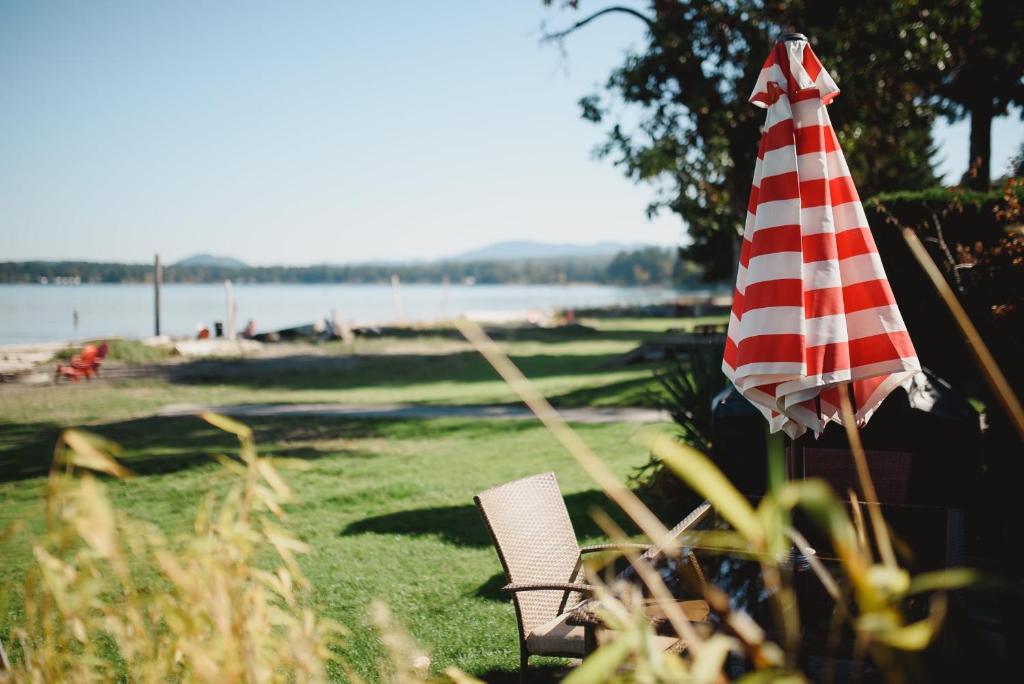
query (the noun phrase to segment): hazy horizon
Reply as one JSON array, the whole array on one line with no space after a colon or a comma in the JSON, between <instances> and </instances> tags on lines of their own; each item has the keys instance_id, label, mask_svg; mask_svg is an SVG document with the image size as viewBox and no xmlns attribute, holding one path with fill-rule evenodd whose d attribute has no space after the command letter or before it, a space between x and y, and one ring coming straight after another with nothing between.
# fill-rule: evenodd
<instances>
[{"instance_id":1,"label":"hazy horizon","mask_svg":"<svg viewBox=\"0 0 1024 684\"><path fill-rule=\"evenodd\" d=\"M145 263L158 251L167 264L198 253L232 256L252 265L424 261L506 240L590 243L603 241L671 245L683 238L682 220L667 213L649 222L643 214L656 189L632 184L610 161L591 158L605 131L580 119L577 100L598 89L629 47L641 45L644 26L626 16L609 16L568 39L564 57L556 47L539 45L541 22L562 27L575 16L530 2L489 5L467 2L394 5L316 2L295 6L264 2L237 4L3 3L0 7L0 76L5 84L0 114L0 259ZM938 175L956 181L967 165L967 123L936 123ZM1024 124L1015 116L997 120L993 128L993 176L999 176L1024 137Z\"/></svg>"},{"instance_id":2,"label":"hazy horizon","mask_svg":"<svg viewBox=\"0 0 1024 684\"><path fill-rule=\"evenodd\" d=\"M244 263L245 267L275 267L298 268L327 265L332 266L387 265L391 264L402 265L449 261L512 261L530 259L554 259L570 257L605 256L605 251L600 254L586 253L566 255L558 254L527 256L474 257L472 253L518 243L533 245L542 248L579 248L583 250L600 246L608 246L607 256L612 256L619 251L630 251L651 247L670 248L670 246L650 243L622 243L604 240L588 243L570 243L533 240L528 241L516 240L502 240L495 242L473 246L466 250L430 258L392 259L375 259L355 261L326 261L303 263L274 262L270 263L250 263L231 254L216 254L205 252L198 252L171 260L160 254L161 263L165 266L174 265L182 261L197 258L232 259ZM144 265L153 263L155 254L146 259L115 261L96 259L62 258L36 258L0 259L0 262L27 263L35 262L52 263L113 263L129 265Z\"/></svg>"}]
</instances>

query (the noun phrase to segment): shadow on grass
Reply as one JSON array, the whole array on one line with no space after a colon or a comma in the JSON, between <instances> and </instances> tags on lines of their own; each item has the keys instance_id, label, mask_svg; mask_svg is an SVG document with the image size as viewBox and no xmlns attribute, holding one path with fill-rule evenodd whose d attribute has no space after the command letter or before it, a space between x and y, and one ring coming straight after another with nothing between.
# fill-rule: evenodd
<instances>
[{"instance_id":1,"label":"shadow on grass","mask_svg":"<svg viewBox=\"0 0 1024 684\"><path fill-rule=\"evenodd\" d=\"M567 664L555 662L535 662L531 659L528 681L532 684L546 684L562 681L573 669ZM483 673L473 673L474 676L489 684L517 684L521 681L518 670L491 670Z\"/></svg>"},{"instance_id":2,"label":"shadow on grass","mask_svg":"<svg viewBox=\"0 0 1024 684\"><path fill-rule=\"evenodd\" d=\"M343 536L370 534L417 536L438 536L448 543L459 546L487 547L492 543L478 510L472 503L465 505L415 509L365 518L349 524L339 533ZM563 497L578 538L597 537L604 536L589 514L594 508L602 508L630 533L635 528L600 490L588 490ZM484 586L480 591L488 591Z\"/></svg>"},{"instance_id":3,"label":"shadow on grass","mask_svg":"<svg viewBox=\"0 0 1024 684\"><path fill-rule=\"evenodd\" d=\"M502 571L493 575L473 592L473 596L487 600L502 602L507 602L511 599L510 595L501 591L501 590L508 582L506 575Z\"/></svg>"},{"instance_id":4,"label":"shadow on grass","mask_svg":"<svg viewBox=\"0 0 1024 684\"><path fill-rule=\"evenodd\" d=\"M255 388L302 389L324 389L341 390L363 388L399 389L415 385L434 383L473 383L499 381L499 376L475 350L440 354L423 355L337 356L302 355L284 357L223 360L198 360L154 368L154 372L163 375L172 383L196 385L218 383ZM513 360L527 376L535 379L558 376L593 375L628 369L615 365L622 354L605 353L601 354L543 354L512 356Z\"/></svg>"},{"instance_id":5,"label":"shadow on grass","mask_svg":"<svg viewBox=\"0 0 1024 684\"><path fill-rule=\"evenodd\" d=\"M600 339L605 340L639 340L653 338L670 329L680 327L680 319L665 318L664 331L650 330L631 330L599 329L580 324L556 327L485 327L487 334L496 341L562 343ZM464 336L456 328L430 328L421 330L402 328L385 328L383 337L399 339L438 338L464 341Z\"/></svg>"},{"instance_id":6,"label":"shadow on grass","mask_svg":"<svg viewBox=\"0 0 1024 684\"><path fill-rule=\"evenodd\" d=\"M234 437L209 425L196 416L181 417L152 417L92 426L87 428L121 445L125 451L117 458L137 475L143 476L170 473L212 464L216 455L234 456L239 445ZM268 418L246 421L254 429L258 450L264 455L314 460L325 457L376 458L377 454L339 445L338 440L378 437L378 422L311 419L306 416L276 419ZM0 483L44 476L50 470L54 446L63 427L53 423L41 422L25 424L0 423ZM331 440L321 449L316 445L317 441Z\"/></svg>"},{"instance_id":7,"label":"shadow on grass","mask_svg":"<svg viewBox=\"0 0 1024 684\"><path fill-rule=\"evenodd\" d=\"M267 456L296 458L310 461L325 458L374 459L379 453L357 448L350 440L385 438L400 440L441 439L451 436L461 439L492 439L497 436L538 428L533 421L490 421L474 419L359 419L318 416L286 416L282 417L247 417L242 420L254 430L258 452ZM238 443L233 436L211 426L196 416L150 417L85 427L124 447L119 459L138 476L170 473L211 464L215 455L237 455ZM53 422L15 423L0 421L0 483L45 476L50 469L54 446L63 427Z\"/></svg>"},{"instance_id":8,"label":"shadow on grass","mask_svg":"<svg viewBox=\"0 0 1024 684\"><path fill-rule=\"evenodd\" d=\"M584 407L598 405L602 402L626 406L648 406L652 405L651 393L658 389L652 376L645 376L601 385L596 387L585 387L549 397L549 401L554 405L560 407ZM650 366L632 366L630 370L641 370Z\"/></svg>"}]
</instances>

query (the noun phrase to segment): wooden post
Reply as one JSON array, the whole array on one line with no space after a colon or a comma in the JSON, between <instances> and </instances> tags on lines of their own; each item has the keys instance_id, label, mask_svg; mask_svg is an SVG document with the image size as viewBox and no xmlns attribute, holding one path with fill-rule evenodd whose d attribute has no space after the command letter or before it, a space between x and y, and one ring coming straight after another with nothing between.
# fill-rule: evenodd
<instances>
[{"instance_id":1,"label":"wooden post","mask_svg":"<svg viewBox=\"0 0 1024 684\"><path fill-rule=\"evenodd\" d=\"M396 274L391 275L391 281L393 293L396 317L396 323L402 324L403 318L400 293L400 277Z\"/></svg>"},{"instance_id":2,"label":"wooden post","mask_svg":"<svg viewBox=\"0 0 1024 684\"><path fill-rule=\"evenodd\" d=\"M236 308L233 293L233 287L230 279L226 279L224 282L226 297L226 323L225 338L232 342L236 339Z\"/></svg>"},{"instance_id":3,"label":"wooden post","mask_svg":"<svg viewBox=\"0 0 1024 684\"><path fill-rule=\"evenodd\" d=\"M442 279L442 291L441 314L441 319L447 321L448 319L448 306L449 288L450 282L449 277L446 273Z\"/></svg>"},{"instance_id":4,"label":"wooden post","mask_svg":"<svg viewBox=\"0 0 1024 684\"><path fill-rule=\"evenodd\" d=\"M343 342L348 343L352 342L354 340L354 336L350 327L347 322L341 319L335 309L331 309L331 318L334 336L340 338Z\"/></svg>"},{"instance_id":5,"label":"wooden post","mask_svg":"<svg viewBox=\"0 0 1024 684\"><path fill-rule=\"evenodd\" d=\"M161 332L161 322L160 318L161 310L161 299L162 269L159 254L156 254L154 261L154 306L155 336L160 336Z\"/></svg>"}]
</instances>

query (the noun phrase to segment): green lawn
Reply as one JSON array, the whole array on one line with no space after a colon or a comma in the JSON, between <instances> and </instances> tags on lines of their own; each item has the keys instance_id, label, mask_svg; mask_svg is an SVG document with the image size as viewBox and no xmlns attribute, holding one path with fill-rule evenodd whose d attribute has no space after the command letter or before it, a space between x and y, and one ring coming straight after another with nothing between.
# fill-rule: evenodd
<instances>
[{"instance_id":1,"label":"green lawn","mask_svg":"<svg viewBox=\"0 0 1024 684\"><path fill-rule=\"evenodd\" d=\"M497 590L504 582L499 563L472 502L472 494L495 484L545 470L556 471L581 540L597 538L587 511L609 503L541 426L526 421L354 421L294 418L253 420L263 453L297 457L310 462L309 470L286 472L299 500L289 508L288 523L315 551L301 561L316 591L315 600L323 613L353 628L344 653L364 675L373 678L373 663L382 654L365 616L367 605L374 598L384 598L415 637L432 650L436 667L455 665L490 681L511 676L518 664L514 614L510 603ZM153 522L170 534L187 532L195 504L211 485L212 454L232 451L232 439L195 418L150 418L105 424L95 430L125 446L124 461L140 475L131 481L108 483L112 501L134 518ZM5 432L0 447L5 467L0 484L0 529L20 520L27 529L6 543L0 563L0 586L15 585L29 559L26 534L41 528L41 505L38 497L50 454L51 427L26 424L15 436ZM622 476L646 459L646 453L629 442L636 425L579 426L580 435ZM16 599L0 617L0 638L5 640L20 611Z\"/></svg>"},{"instance_id":2,"label":"green lawn","mask_svg":"<svg viewBox=\"0 0 1024 684\"><path fill-rule=\"evenodd\" d=\"M515 402L515 397L480 356L452 331L440 330L436 335L406 339L362 339L349 346L334 342L317 349L315 354L299 352L286 360L274 357L218 361L196 361L169 366L166 377L125 380L104 380L74 385L32 387L0 384L0 425L42 421L57 424L101 422L149 414L171 403L219 404L329 402L368 403L483 404ZM689 327L695 319L624 319L587 320L597 331L528 330L507 334L501 343L513 360L553 403L560 406L614 405L644 405L652 385L649 365L622 366L616 362L639 343L667 329Z\"/></svg>"},{"instance_id":3,"label":"green lawn","mask_svg":"<svg viewBox=\"0 0 1024 684\"><path fill-rule=\"evenodd\" d=\"M311 469L288 473L300 500L290 508L289 525L316 550L302 560L322 612L354 629L344 650L359 670L371 679L380 648L367 623L366 607L373 598L384 598L413 634L433 651L435 667L456 665L489 681L512 679L518 664L514 612L498 589L503 583L499 564L471 499L477 491L519 477L547 470L556 471L582 542L597 537L587 511L608 503L544 429L532 421L430 420L406 421L295 417L252 420L263 453L306 459ZM211 455L233 451L232 439L195 418L158 418L152 413L171 403L215 404L293 402L480 404L516 401L491 368L449 329L424 335L328 344L285 359L275 357L173 364L159 377L52 386L0 385L0 530L17 521L25 528L15 539L5 540L0 563L0 586L15 586L29 560L28 535L42 526L39 497L56 437L63 426L83 425L125 446L124 460L140 476L130 481L109 483L112 500L132 517L150 521L172 534L188 531L194 506L214 480ZM643 405L651 388L651 366L617 366L616 360L640 342L667 329L685 327L693 321L655 319L584 321L595 329L505 331L500 342L516 363L557 406ZM580 434L623 476L647 460L647 453L630 443L636 425L579 425ZM6 640L20 609L16 597L5 609L0 601L0 639Z\"/></svg>"}]
</instances>

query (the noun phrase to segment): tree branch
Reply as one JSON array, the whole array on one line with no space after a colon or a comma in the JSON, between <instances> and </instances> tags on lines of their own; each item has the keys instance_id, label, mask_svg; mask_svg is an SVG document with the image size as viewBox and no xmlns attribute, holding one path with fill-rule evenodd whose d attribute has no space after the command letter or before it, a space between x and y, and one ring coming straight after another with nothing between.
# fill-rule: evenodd
<instances>
[{"instance_id":1,"label":"tree branch","mask_svg":"<svg viewBox=\"0 0 1024 684\"><path fill-rule=\"evenodd\" d=\"M604 15L614 13L623 13L634 17L644 22L648 29L653 32L655 28L655 22L644 14L631 8L623 6L610 6L594 13L582 19L566 29L552 33L545 34L541 40L545 42L556 41L562 40L572 33L588 24L594 20Z\"/></svg>"}]
</instances>

